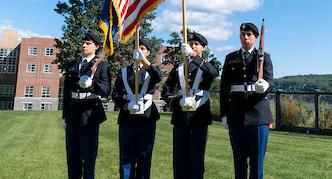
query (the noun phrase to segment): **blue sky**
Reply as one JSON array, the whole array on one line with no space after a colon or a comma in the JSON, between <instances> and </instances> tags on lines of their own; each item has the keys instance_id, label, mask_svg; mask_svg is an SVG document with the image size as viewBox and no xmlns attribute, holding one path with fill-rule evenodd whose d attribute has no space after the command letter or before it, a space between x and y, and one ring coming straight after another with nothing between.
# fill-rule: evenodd
<instances>
[{"instance_id":1,"label":"blue sky","mask_svg":"<svg viewBox=\"0 0 332 179\"><path fill-rule=\"evenodd\" d=\"M276 78L286 76L294 75L317 74L332 74L332 55L328 55L332 48L332 14L331 10L332 6L332 1L326 0L217 0L187 0L187 23L188 27L204 35L209 40L209 49L210 47L223 64L225 55L240 48L239 33L239 27L242 22L254 22L260 29L262 17L266 18L265 19L266 32L265 37L265 50L270 53L274 67L274 74ZM61 37L62 33L61 28L63 24L63 18L59 15L55 13L54 9L58 0L10 0L1 3L2 9L0 12L0 30L7 28L11 28L19 30L21 37L39 36L52 37ZM157 17L153 22L154 31L153 34L167 40L171 31L179 31L182 29L181 6L181 0L167 0L157 8Z\"/></svg>"}]
</instances>

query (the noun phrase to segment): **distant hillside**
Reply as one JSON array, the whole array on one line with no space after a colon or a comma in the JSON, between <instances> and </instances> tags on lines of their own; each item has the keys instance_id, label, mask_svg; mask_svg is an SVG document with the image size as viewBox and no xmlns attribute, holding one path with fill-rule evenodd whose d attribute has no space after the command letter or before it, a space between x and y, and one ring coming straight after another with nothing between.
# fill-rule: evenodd
<instances>
[{"instance_id":1,"label":"distant hillside","mask_svg":"<svg viewBox=\"0 0 332 179\"><path fill-rule=\"evenodd\" d=\"M282 89L283 91L292 92L314 92L316 88L317 89L321 90L321 92L332 92L332 74L327 74L329 75L308 75L288 76L274 79L275 87L274 89Z\"/></svg>"}]
</instances>

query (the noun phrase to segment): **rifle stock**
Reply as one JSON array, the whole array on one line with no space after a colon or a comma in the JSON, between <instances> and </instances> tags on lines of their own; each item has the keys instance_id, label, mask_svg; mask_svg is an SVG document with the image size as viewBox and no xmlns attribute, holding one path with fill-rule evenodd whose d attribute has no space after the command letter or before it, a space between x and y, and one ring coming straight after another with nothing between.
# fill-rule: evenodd
<instances>
[{"instance_id":1,"label":"rifle stock","mask_svg":"<svg viewBox=\"0 0 332 179\"><path fill-rule=\"evenodd\" d=\"M109 51L109 49L105 50L103 50L102 53L98 58L91 68L92 72L90 76L92 79L96 71L98 66L104 59L108 53Z\"/></svg>"}]
</instances>

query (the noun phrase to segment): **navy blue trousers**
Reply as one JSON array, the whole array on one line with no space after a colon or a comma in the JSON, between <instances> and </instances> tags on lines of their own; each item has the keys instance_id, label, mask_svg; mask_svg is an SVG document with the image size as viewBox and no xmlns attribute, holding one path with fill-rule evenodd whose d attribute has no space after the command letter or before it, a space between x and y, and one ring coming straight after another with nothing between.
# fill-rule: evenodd
<instances>
[{"instance_id":1,"label":"navy blue trousers","mask_svg":"<svg viewBox=\"0 0 332 179\"><path fill-rule=\"evenodd\" d=\"M248 177L247 171L248 166L247 159L249 159L250 173L250 179L263 179L263 167L265 154L268 138L268 132L269 130L268 125L259 125L257 126L235 127L230 126L229 129L230 141L232 146L234 163L235 177L237 179L247 179Z\"/></svg>"},{"instance_id":2,"label":"navy blue trousers","mask_svg":"<svg viewBox=\"0 0 332 179\"><path fill-rule=\"evenodd\" d=\"M207 126L194 128L174 126L173 131L173 163L174 179L202 179L204 175L204 161L205 149L207 141L207 134L208 128Z\"/></svg>"},{"instance_id":3,"label":"navy blue trousers","mask_svg":"<svg viewBox=\"0 0 332 179\"><path fill-rule=\"evenodd\" d=\"M83 174L84 179L94 179L95 163L97 155L98 146L99 124L95 124L84 127L78 127L67 125L66 130L66 147L67 155L68 177L70 179L81 179Z\"/></svg>"},{"instance_id":4,"label":"navy blue trousers","mask_svg":"<svg viewBox=\"0 0 332 179\"><path fill-rule=\"evenodd\" d=\"M119 133L120 155L120 179L149 179L150 177L151 160L155 137L156 125L155 121L150 123L141 125L119 125Z\"/></svg>"}]
</instances>

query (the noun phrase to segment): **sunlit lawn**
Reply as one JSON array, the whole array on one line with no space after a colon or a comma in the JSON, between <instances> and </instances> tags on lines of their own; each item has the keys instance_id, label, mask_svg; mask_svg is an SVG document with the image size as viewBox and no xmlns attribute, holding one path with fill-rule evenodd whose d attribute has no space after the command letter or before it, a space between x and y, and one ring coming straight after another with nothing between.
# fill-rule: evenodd
<instances>
[{"instance_id":1,"label":"sunlit lawn","mask_svg":"<svg viewBox=\"0 0 332 179\"><path fill-rule=\"evenodd\" d=\"M61 126L60 111L51 112L43 111L13 112L15 111L0 111L0 179L43 178L47 179L54 178L67 178L67 173L64 140L64 131ZM265 178L332 178L332 137L301 134L271 131L267 150L265 168ZM234 178L233 171L233 165L231 149L228 136L228 131L218 124L217 122L209 127L208 145L207 145L205 161L205 178L209 179ZM115 179L119 178L118 169L118 127L116 123L117 113L108 113L108 120L101 125L99 147L96 169L96 178L107 178ZM169 114L163 114L157 126L156 138L152 162L151 175L151 179L158 178L173 178L172 165L172 128Z\"/></svg>"}]
</instances>

